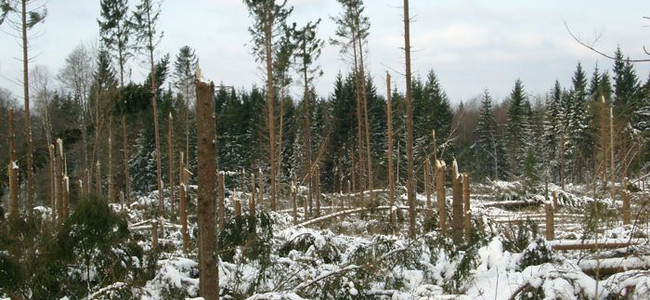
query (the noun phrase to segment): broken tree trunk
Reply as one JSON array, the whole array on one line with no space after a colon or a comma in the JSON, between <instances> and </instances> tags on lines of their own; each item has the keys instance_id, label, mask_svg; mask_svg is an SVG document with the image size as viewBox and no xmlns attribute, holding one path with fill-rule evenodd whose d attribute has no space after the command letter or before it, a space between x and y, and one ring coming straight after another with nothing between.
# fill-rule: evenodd
<instances>
[{"instance_id":1,"label":"broken tree trunk","mask_svg":"<svg viewBox=\"0 0 650 300\"><path fill-rule=\"evenodd\" d=\"M440 232L443 237L446 233L446 211L445 188L445 173L446 165L444 161L436 160L436 187L437 195L438 217L438 223L440 228Z\"/></svg>"},{"instance_id":2,"label":"broken tree trunk","mask_svg":"<svg viewBox=\"0 0 650 300\"><path fill-rule=\"evenodd\" d=\"M461 243L463 238L463 224L464 226L463 216L464 212L463 207L463 200L462 185L463 175L458 172L458 168L456 160L454 158L452 165L452 188L453 192L452 194L453 198L452 205L452 229L454 242L457 244Z\"/></svg>"},{"instance_id":3,"label":"broken tree trunk","mask_svg":"<svg viewBox=\"0 0 650 300\"><path fill-rule=\"evenodd\" d=\"M629 194L626 188L627 186L627 178L623 178L623 186L621 190L621 195L623 203L623 224L625 225L630 224L631 220L630 215L630 203Z\"/></svg>"},{"instance_id":4,"label":"broken tree trunk","mask_svg":"<svg viewBox=\"0 0 650 300\"><path fill-rule=\"evenodd\" d=\"M431 185L430 164L430 160L426 158L425 162L424 171L424 180L426 199L426 208L429 210L433 209L432 208L431 197ZM426 215L427 219L431 219L432 215L433 214L429 211L428 211Z\"/></svg>"},{"instance_id":5,"label":"broken tree trunk","mask_svg":"<svg viewBox=\"0 0 650 300\"><path fill-rule=\"evenodd\" d=\"M554 206L550 203L546 203L545 205L546 219L546 228L545 233L547 241L548 240L552 240L555 238L554 229Z\"/></svg>"},{"instance_id":6,"label":"broken tree trunk","mask_svg":"<svg viewBox=\"0 0 650 300\"><path fill-rule=\"evenodd\" d=\"M464 219L464 230L466 239L468 242L471 238L472 232L472 214L470 204L470 181L468 173L463 173L463 189L464 211L465 212Z\"/></svg>"},{"instance_id":7,"label":"broken tree trunk","mask_svg":"<svg viewBox=\"0 0 650 300\"><path fill-rule=\"evenodd\" d=\"M292 205L293 211L292 209L293 223L294 225L298 224L297 211L297 198L296 200L297 195L295 183L292 180L291 187L291 197Z\"/></svg>"},{"instance_id":8,"label":"broken tree trunk","mask_svg":"<svg viewBox=\"0 0 650 300\"><path fill-rule=\"evenodd\" d=\"M215 217L215 205L214 201L216 194L215 172L216 168L216 151L214 109L213 103L214 83L205 83L196 79L197 100L195 104L197 120L198 179L198 209L199 241L199 252L200 260L199 265L200 295L207 300L217 300L219 296L219 284L217 264L218 264L216 248Z\"/></svg>"},{"instance_id":9,"label":"broken tree trunk","mask_svg":"<svg viewBox=\"0 0 650 300\"><path fill-rule=\"evenodd\" d=\"M187 174L184 167L184 154L181 150L180 154L179 165L179 206L180 214L181 229L183 244L183 249L184 253L189 253L189 239L187 219L187 205L186 186L186 182Z\"/></svg>"}]
</instances>

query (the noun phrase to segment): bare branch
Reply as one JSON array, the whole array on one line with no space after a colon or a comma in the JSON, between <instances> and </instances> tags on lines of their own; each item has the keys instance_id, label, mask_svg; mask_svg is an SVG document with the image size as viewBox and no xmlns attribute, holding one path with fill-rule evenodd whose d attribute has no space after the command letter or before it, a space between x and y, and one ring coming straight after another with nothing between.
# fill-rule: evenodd
<instances>
[{"instance_id":1,"label":"bare branch","mask_svg":"<svg viewBox=\"0 0 650 300\"><path fill-rule=\"evenodd\" d=\"M617 59L616 58L615 56L611 55L597 49L592 46L587 44L575 35L570 29L568 25L565 20L564 24L567 31L572 38L578 43L588 49L606 58L613 60ZM626 61L633 62L650 62L650 59L626 59ZM645 47L644 46L644 50L646 54L650 55L645 49ZM648 17L643 17L646 18Z\"/></svg>"}]
</instances>

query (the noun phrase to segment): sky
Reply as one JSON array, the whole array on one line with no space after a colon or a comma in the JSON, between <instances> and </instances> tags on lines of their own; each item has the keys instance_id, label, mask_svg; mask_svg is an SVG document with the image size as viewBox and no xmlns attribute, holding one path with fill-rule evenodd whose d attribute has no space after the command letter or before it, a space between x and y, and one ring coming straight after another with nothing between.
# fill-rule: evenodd
<instances>
[{"instance_id":1,"label":"sky","mask_svg":"<svg viewBox=\"0 0 650 300\"><path fill-rule=\"evenodd\" d=\"M488 89L497 102L507 97L518 77L530 96L543 96L552 88L555 80L568 89L577 63L581 63L589 76L597 64L600 70L611 70L612 61L598 55L575 42L568 33L565 23L582 40L607 53L613 53L618 45L626 56L633 58L646 58L642 47L647 44L650 48L650 21L642 18L650 15L648 1L574 0L551 0L541 1L518 0L410 0L412 22L411 28L412 61L414 76L425 78L429 70L434 70L452 103L474 99ZM195 49L204 78L239 88L264 85L264 75L251 52L248 28L252 22L242 0L163 0L160 24L164 36L156 54L158 58L167 53L174 59L180 47L187 45ZM98 43L99 0L52 0L44 2L48 10L47 19L33 31L38 36L31 42L32 64L44 66L55 77L69 53L78 45ZM385 75L388 70L393 78L393 87L404 90L404 74L402 0L365 0L366 14L372 23L368 40L367 67L380 93L385 91ZM342 10L336 0L287 0L294 9L289 21L301 25L320 18L319 37L326 41L334 36L335 26L331 18ZM0 26L0 87L10 90L19 99L21 88L16 82L21 79L20 47L7 23ZM326 97L332 93L334 80L339 72L347 73L350 68L339 52L338 46L326 44L319 62L325 74L315 82L318 95ZM129 61L132 81L140 81L147 73L145 60L141 57ZM640 79L646 81L650 69L650 63L640 63L635 66ZM300 89L294 88L292 94L299 99Z\"/></svg>"}]
</instances>

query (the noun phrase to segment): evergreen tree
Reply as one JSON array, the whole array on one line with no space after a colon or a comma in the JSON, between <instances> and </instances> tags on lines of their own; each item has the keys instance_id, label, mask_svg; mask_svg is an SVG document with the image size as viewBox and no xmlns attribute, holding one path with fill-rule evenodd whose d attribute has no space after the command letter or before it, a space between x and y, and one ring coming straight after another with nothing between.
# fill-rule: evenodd
<instances>
[{"instance_id":1,"label":"evergreen tree","mask_svg":"<svg viewBox=\"0 0 650 300\"><path fill-rule=\"evenodd\" d=\"M257 61L264 64L266 73L267 116L269 140L269 146L270 182L271 189L270 194L271 199L270 204L272 210L276 210L276 155L276 136L275 119L276 87L274 67L275 67L274 60L279 49L279 39L286 35L286 20L292 11L293 7L286 7L286 0L282 0L279 4L274 0L243 0L249 10L249 14L253 19L253 24L249 29L253 41L252 46Z\"/></svg>"},{"instance_id":2,"label":"evergreen tree","mask_svg":"<svg viewBox=\"0 0 650 300\"><path fill-rule=\"evenodd\" d=\"M133 28L130 21L128 13L128 0L101 0L100 3L101 10L100 17L97 21L100 28L100 34L103 47L116 60L119 71L119 80L120 86L124 86L124 76L126 64L128 60L133 54L133 46L131 43L131 36L133 32Z\"/></svg>"},{"instance_id":3,"label":"evergreen tree","mask_svg":"<svg viewBox=\"0 0 650 300\"><path fill-rule=\"evenodd\" d=\"M427 75L426 81L423 85L419 78L413 80L414 113L415 153L418 160L424 159L427 154L432 155L433 146L432 135L434 129L436 133L436 142L438 146L438 157L443 153L451 154L450 136L453 113L451 107L450 102L445 92L440 85L438 78L434 71L430 70ZM452 156L447 156L442 159L448 159Z\"/></svg>"},{"instance_id":4,"label":"evergreen tree","mask_svg":"<svg viewBox=\"0 0 650 300\"><path fill-rule=\"evenodd\" d=\"M591 121L588 112L587 78L579 62L572 79L573 86L572 88L569 118L571 119L570 126L567 137L574 148L574 155L570 158L574 167L573 174L571 174L573 178L582 181L583 179L583 169L586 168L593 157L593 143L592 141L593 129L589 126Z\"/></svg>"},{"instance_id":5,"label":"evergreen tree","mask_svg":"<svg viewBox=\"0 0 650 300\"><path fill-rule=\"evenodd\" d=\"M545 155L545 159L547 163L547 168L545 171L548 175L551 182L559 182L559 169L560 165L559 156L559 143L560 139L559 134L561 126L561 116L560 116L562 96L562 90L558 80L556 80L553 88L547 97L545 118L544 119L544 136L543 134L544 145L543 150Z\"/></svg>"},{"instance_id":6,"label":"evergreen tree","mask_svg":"<svg viewBox=\"0 0 650 300\"><path fill-rule=\"evenodd\" d=\"M508 153L508 157L510 169L510 175L516 177L522 175L522 164L525 158L529 134L529 122L530 106L521 80L517 79L508 100L507 122L506 127L506 134Z\"/></svg>"},{"instance_id":7,"label":"evergreen tree","mask_svg":"<svg viewBox=\"0 0 650 300\"><path fill-rule=\"evenodd\" d=\"M494 180L498 180L505 177L507 166L505 158L505 150L501 141L497 135L497 127L495 118L493 114L492 104L492 100L488 90L486 89L481 99L481 105L478 117L478 122L475 134L476 140L473 146L477 158L473 165L476 165L475 169L476 177L480 179L487 177Z\"/></svg>"}]
</instances>

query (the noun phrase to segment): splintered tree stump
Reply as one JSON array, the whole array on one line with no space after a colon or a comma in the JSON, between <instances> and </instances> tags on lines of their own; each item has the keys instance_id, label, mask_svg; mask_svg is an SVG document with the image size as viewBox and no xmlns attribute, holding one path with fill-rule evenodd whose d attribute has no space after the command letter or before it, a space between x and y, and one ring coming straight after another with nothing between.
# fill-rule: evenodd
<instances>
[{"instance_id":1,"label":"splintered tree stump","mask_svg":"<svg viewBox=\"0 0 650 300\"><path fill-rule=\"evenodd\" d=\"M552 240L555 238L554 227L554 208L552 204L553 203L546 203L545 205L546 219L546 228L545 233L547 241L548 240Z\"/></svg>"},{"instance_id":2,"label":"splintered tree stump","mask_svg":"<svg viewBox=\"0 0 650 300\"><path fill-rule=\"evenodd\" d=\"M467 242L470 240L472 232L472 214L470 204L470 181L468 173L463 173L463 189L464 211L465 212L464 219L464 231Z\"/></svg>"},{"instance_id":3,"label":"splintered tree stump","mask_svg":"<svg viewBox=\"0 0 650 300\"><path fill-rule=\"evenodd\" d=\"M216 248L217 242L215 228L215 214L216 182L215 178L216 172L216 135L213 99L214 95L214 84L203 82L197 79L196 84L197 99L195 107L196 111L197 127L196 136L198 157L198 207L199 245L199 295L207 300L217 300L219 296L219 284L217 264L218 264Z\"/></svg>"},{"instance_id":4,"label":"splintered tree stump","mask_svg":"<svg viewBox=\"0 0 650 300\"><path fill-rule=\"evenodd\" d=\"M446 164L442 161L436 160L436 187L437 195L438 217L438 222L440 230L441 235L446 235L446 211L445 188L445 174Z\"/></svg>"},{"instance_id":5,"label":"splintered tree stump","mask_svg":"<svg viewBox=\"0 0 650 300\"><path fill-rule=\"evenodd\" d=\"M453 191L452 210L452 236L456 244L462 242L463 236L463 224L464 226L463 216L464 212L463 207L463 202L462 185L463 175L458 173L458 167L455 159L452 164L452 187Z\"/></svg>"}]
</instances>

